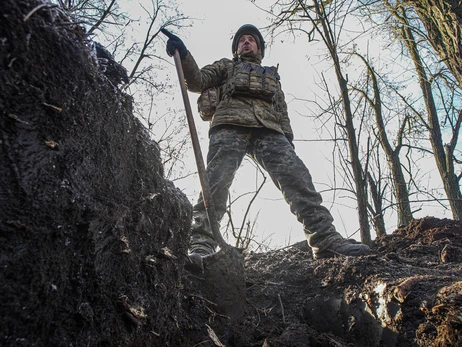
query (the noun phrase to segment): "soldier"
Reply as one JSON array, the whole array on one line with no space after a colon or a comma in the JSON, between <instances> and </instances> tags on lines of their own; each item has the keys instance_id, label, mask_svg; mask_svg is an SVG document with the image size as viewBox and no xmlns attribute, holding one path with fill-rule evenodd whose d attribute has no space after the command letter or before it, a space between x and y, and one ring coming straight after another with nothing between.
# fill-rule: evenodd
<instances>
[{"instance_id":1,"label":"soldier","mask_svg":"<svg viewBox=\"0 0 462 347\"><path fill-rule=\"evenodd\" d=\"M201 113L202 118L211 121L209 136L209 151L207 157L207 173L211 189L211 198L215 205L217 219L221 220L226 211L226 204L229 190L236 172L246 154L268 172L275 185L282 193L292 212L302 224L309 245L312 249L315 259L331 257L337 254L355 256L367 254L370 250L367 245L344 239L336 230L333 224L333 218L327 208L323 206L321 196L315 189L309 171L294 151L293 136L286 104L279 79L277 68L261 66L265 51L265 43L261 34L255 26L247 24L240 27L234 37L232 44L233 60L225 58L199 69L193 57L180 38L170 33L167 43L167 52L171 57L177 48L179 53L188 90L192 92L202 93L200 100L210 95L210 89L214 90L218 102L212 115ZM191 228L190 261L201 265L202 257L215 252L217 244L210 228L201 194L193 210L194 220ZM210 100L202 101L207 104Z\"/></svg>"}]
</instances>

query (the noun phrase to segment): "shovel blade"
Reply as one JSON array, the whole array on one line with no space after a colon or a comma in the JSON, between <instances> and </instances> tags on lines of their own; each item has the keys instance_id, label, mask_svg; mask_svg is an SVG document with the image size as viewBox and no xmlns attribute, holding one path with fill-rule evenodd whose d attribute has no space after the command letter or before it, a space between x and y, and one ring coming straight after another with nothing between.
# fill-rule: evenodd
<instances>
[{"instance_id":1,"label":"shovel blade","mask_svg":"<svg viewBox=\"0 0 462 347\"><path fill-rule=\"evenodd\" d=\"M196 276L200 276L200 280L196 284L200 286L200 290L203 296L209 300L217 304L217 313L228 317L233 321L237 321L243 317L246 300L246 286L245 281L244 258L242 250L229 246L221 249L218 252L202 257L202 266L201 271L196 272Z\"/></svg>"}]
</instances>

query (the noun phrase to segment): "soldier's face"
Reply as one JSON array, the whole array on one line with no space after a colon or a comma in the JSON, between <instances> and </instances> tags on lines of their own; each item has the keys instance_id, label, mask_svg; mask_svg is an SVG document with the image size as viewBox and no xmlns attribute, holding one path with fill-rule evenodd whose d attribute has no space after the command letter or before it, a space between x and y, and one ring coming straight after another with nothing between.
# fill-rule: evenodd
<instances>
[{"instance_id":1,"label":"soldier's face","mask_svg":"<svg viewBox=\"0 0 462 347\"><path fill-rule=\"evenodd\" d=\"M254 37L251 35L243 34L240 38L238 42L237 54L240 55L245 53L249 53L251 52L255 54L258 52L258 46L256 41Z\"/></svg>"}]
</instances>

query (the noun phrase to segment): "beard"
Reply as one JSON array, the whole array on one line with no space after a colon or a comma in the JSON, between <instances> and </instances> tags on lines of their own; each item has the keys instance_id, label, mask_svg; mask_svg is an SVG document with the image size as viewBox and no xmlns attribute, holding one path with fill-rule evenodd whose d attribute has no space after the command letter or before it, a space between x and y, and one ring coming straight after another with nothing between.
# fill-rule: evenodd
<instances>
[{"instance_id":1,"label":"beard","mask_svg":"<svg viewBox=\"0 0 462 347\"><path fill-rule=\"evenodd\" d=\"M261 52L259 48L257 52L258 53L255 53L251 51L247 51L240 54L239 55L240 58L244 58L244 59L259 63L261 62L262 58Z\"/></svg>"}]
</instances>

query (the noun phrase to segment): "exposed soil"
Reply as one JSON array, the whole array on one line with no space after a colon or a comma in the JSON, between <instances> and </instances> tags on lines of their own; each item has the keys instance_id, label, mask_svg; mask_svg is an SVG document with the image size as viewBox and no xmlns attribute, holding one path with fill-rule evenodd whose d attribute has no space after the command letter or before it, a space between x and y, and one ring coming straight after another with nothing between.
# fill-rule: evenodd
<instances>
[{"instance_id":1,"label":"exposed soil","mask_svg":"<svg viewBox=\"0 0 462 347\"><path fill-rule=\"evenodd\" d=\"M158 147L132 113L132 100L118 88L126 78L124 70L90 42L81 28L53 8L44 6L26 18L42 2L34 0L1 0L0 5L0 269L0 346L220 346L436 346L462 346L462 222L431 217L418 220L374 242L372 255L357 258L345 257L314 261L305 241L282 250L260 254L226 255L207 261L204 273L190 273L184 270L192 208L185 196L164 178Z\"/></svg>"},{"instance_id":2,"label":"exposed soil","mask_svg":"<svg viewBox=\"0 0 462 347\"><path fill-rule=\"evenodd\" d=\"M252 329L255 334L261 334L261 342L266 339L270 346L340 346L344 345L361 346L461 346L462 312L462 222L429 218L413 221L407 228L398 229L392 234L376 241L373 247L375 254L364 257L340 257L328 260L312 261L310 251L304 242L282 251L248 256L246 261L248 310L247 329Z\"/></svg>"}]
</instances>

